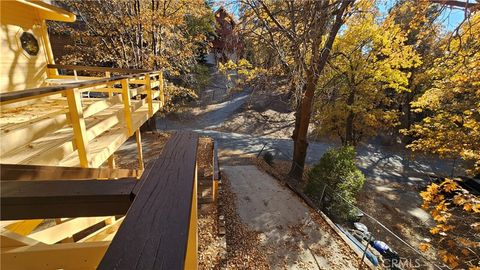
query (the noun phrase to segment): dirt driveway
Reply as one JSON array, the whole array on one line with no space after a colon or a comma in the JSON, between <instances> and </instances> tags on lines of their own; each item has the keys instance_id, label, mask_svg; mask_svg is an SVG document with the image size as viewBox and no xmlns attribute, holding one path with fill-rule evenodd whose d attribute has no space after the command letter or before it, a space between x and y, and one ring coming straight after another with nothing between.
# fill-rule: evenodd
<instances>
[{"instance_id":1,"label":"dirt driveway","mask_svg":"<svg viewBox=\"0 0 480 270\"><path fill-rule=\"evenodd\" d=\"M260 241L263 249L267 256L271 269L357 269L356 264L358 258L354 253L318 214L314 212L287 188L279 184L277 180L259 169L255 166L249 165L247 166L224 166L223 171L230 183L232 190L236 195L237 210L242 222L251 229L260 233Z\"/></svg>"}]
</instances>

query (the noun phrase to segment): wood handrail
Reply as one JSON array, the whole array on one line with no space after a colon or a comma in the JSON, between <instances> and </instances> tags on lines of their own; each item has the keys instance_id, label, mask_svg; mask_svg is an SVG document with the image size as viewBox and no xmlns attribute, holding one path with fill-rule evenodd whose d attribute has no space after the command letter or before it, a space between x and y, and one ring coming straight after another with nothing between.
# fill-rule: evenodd
<instances>
[{"instance_id":1,"label":"wood handrail","mask_svg":"<svg viewBox=\"0 0 480 270\"><path fill-rule=\"evenodd\" d=\"M81 81L73 83L66 83L61 85L44 87L28 89L19 91L8 92L4 93L0 93L0 103L9 102L13 102L16 100L22 100L39 96L52 95L60 92L66 90L74 88L83 88L98 85L105 83L117 81L121 81L123 79L129 79L148 75L151 73L136 73L134 74L124 75L92 80Z\"/></svg>"},{"instance_id":2,"label":"wood handrail","mask_svg":"<svg viewBox=\"0 0 480 270\"><path fill-rule=\"evenodd\" d=\"M169 139L159 158L155 161L150 170L146 170L140 181L141 186L125 218L97 269L163 269L167 270L180 269L197 269L197 247L196 212L197 208L196 195L196 156L198 140L198 134L191 132L178 132Z\"/></svg>"},{"instance_id":3,"label":"wood handrail","mask_svg":"<svg viewBox=\"0 0 480 270\"><path fill-rule=\"evenodd\" d=\"M151 72L154 70L138 69L126 69L122 68L100 67L89 66L71 65L51 64L47 64L47 68L53 68L62 69L90 71L106 72L127 73L146 73Z\"/></svg>"}]
</instances>

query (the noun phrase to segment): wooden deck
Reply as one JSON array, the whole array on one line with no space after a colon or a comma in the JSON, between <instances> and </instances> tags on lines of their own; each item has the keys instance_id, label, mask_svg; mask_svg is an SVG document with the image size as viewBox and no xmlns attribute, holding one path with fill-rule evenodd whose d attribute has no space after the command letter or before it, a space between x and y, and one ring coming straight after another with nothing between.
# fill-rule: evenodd
<instances>
[{"instance_id":1,"label":"wooden deck","mask_svg":"<svg viewBox=\"0 0 480 270\"><path fill-rule=\"evenodd\" d=\"M75 14L39 1L18 1L1 1L2 19L2 47L0 103L0 206L1 248L0 269L95 269L99 267L105 269L197 269L197 135L193 133L176 134L167 143L162 154L155 154L154 166L144 167L140 127L164 106L169 97L165 93L162 71L64 65L55 64L47 29L47 20L75 22ZM116 169L114 154L121 145L135 134L138 166L136 170ZM33 36L35 52L22 45L18 37L26 32Z\"/></svg>"},{"instance_id":2,"label":"wooden deck","mask_svg":"<svg viewBox=\"0 0 480 270\"><path fill-rule=\"evenodd\" d=\"M9 171L17 172L7 181L2 180L1 201L2 224L1 243L1 268L10 269L187 269L197 269L197 161L198 135L191 132L180 132L175 134L168 140L161 153L151 164L140 178L126 178L115 180L78 179L74 180L58 178L52 181L34 172L42 172L45 176L51 171L67 175L73 172L84 171L80 175L87 177L101 173L101 169L68 168L21 165L2 165ZM34 229L44 222L43 218L56 218L56 224L39 229ZM29 169L25 174L17 173L22 168ZM111 216L125 214L125 217ZM111 174L114 170L106 172Z\"/></svg>"},{"instance_id":3,"label":"wooden deck","mask_svg":"<svg viewBox=\"0 0 480 270\"><path fill-rule=\"evenodd\" d=\"M0 163L7 164L50 165L73 167L99 167L131 136L151 117L162 107L165 101L163 90L163 81L161 73L152 72L128 75L41 88L0 94L0 135L2 139L0 143ZM36 99L33 104L22 105L21 101ZM93 94L105 97L95 98L85 97ZM20 106L14 106L17 101Z\"/></svg>"}]
</instances>

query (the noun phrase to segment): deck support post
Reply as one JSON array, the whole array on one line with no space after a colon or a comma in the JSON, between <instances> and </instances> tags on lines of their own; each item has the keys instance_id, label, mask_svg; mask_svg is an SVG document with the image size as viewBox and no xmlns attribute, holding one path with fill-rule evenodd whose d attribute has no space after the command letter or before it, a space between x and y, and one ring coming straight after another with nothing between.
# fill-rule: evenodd
<instances>
[{"instance_id":1,"label":"deck support post","mask_svg":"<svg viewBox=\"0 0 480 270\"><path fill-rule=\"evenodd\" d=\"M88 158L87 145L88 141L87 136L85 120L83 116L83 110L81 102L81 92L74 89L70 89L66 91L66 95L69 108L69 113L70 119L74 134L75 144L78 154L80 162L80 166L85 168L89 168Z\"/></svg>"},{"instance_id":2,"label":"deck support post","mask_svg":"<svg viewBox=\"0 0 480 270\"><path fill-rule=\"evenodd\" d=\"M107 86L109 90L108 92L108 96L111 97L113 96L113 89L114 85L110 83L107 83ZM107 71L105 73L105 77L108 78L112 77L111 76L111 72Z\"/></svg>"},{"instance_id":3,"label":"deck support post","mask_svg":"<svg viewBox=\"0 0 480 270\"><path fill-rule=\"evenodd\" d=\"M45 20L42 20L41 24L42 34L42 41L45 49L44 49L46 53L48 64L55 64L54 57L51 45L48 34L48 28ZM47 66L47 77L49 78L54 76L59 75L58 70L57 68L48 68Z\"/></svg>"},{"instance_id":4,"label":"deck support post","mask_svg":"<svg viewBox=\"0 0 480 270\"><path fill-rule=\"evenodd\" d=\"M147 74L145 77L145 84L147 95L146 97L148 105L148 113L149 117L152 117L153 115L153 111L152 96L151 81L150 74Z\"/></svg>"},{"instance_id":5,"label":"deck support post","mask_svg":"<svg viewBox=\"0 0 480 270\"><path fill-rule=\"evenodd\" d=\"M213 170L212 189L212 202L216 202L218 198L219 189L220 173L219 169L218 154L217 145L214 141L213 146L213 161L212 159L213 165Z\"/></svg>"},{"instance_id":6,"label":"deck support post","mask_svg":"<svg viewBox=\"0 0 480 270\"><path fill-rule=\"evenodd\" d=\"M141 136L140 129L137 129L135 133L136 133L136 140L138 156L139 168L139 170L144 170L143 154L142 147Z\"/></svg>"},{"instance_id":7,"label":"deck support post","mask_svg":"<svg viewBox=\"0 0 480 270\"><path fill-rule=\"evenodd\" d=\"M218 197L218 189L219 185L218 180L216 180L214 179L212 183L212 201L215 202L217 201Z\"/></svg>"},{"instance_id":8,"label":"deck support post","mask_svg":"<svg viewBox=\"0 0 480 270\"><path fill-rule=\"evenodd\" d=\"M164 86L163 71L159 73L159 92L160 90L159 96L160 94L161 107L164 107L165 105L165 101Z\"/></svg>"},{"instance_id":9,"label":"deck support post","mask_svg":"<svg viewBox=\"0 0 480 270\"><path fill-rule=\"evenodd\" d=\"M131 110L131 98L129 89L129 85L127 79L123 79L121 82L122 88L122 96L124 107L124 114L126 125L128 132L129 136L133 135L132 119Z\"/></svg>"},{"instance_id":10,"label":"deck support post","mask_svg":"<svg viewBox=\"0 0 480 270\"><path fill-rule=\"evenodd\" d=\"M108 165L110 169L115 169L116 167L114 156L114 154L112 154L108 159Z\"/></svg>"}]
</instances>

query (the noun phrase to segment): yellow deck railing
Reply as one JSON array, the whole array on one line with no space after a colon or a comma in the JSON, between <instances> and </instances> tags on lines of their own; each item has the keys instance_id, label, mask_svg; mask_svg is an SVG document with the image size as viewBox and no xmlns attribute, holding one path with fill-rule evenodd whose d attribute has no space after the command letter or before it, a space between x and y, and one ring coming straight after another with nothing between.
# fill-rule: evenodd
<instances>
[{"instance_id":1,"label":"yellow deck railing","mask_svg":"<svg viewBox=\"0 0 480 270\"><path fill-rule=\"evenodd\" d=\"M150 71L102 78L82 77L74 76L73 82L71 76L59 75L49 76L56 85L5 93L0 94L0 107L2 113L0 127L2 134L0 158L1 163L19 164L98 167L109 158L120 145L137 131L137 140L141 140L138 128L165 104L165 98L163 77L161 71ZM109 68L85 67L78 67L78 69L105 72L107 77L113 73L123 71L131 73L135 70L125 70ZM75 66L50 65L49 68L75 68ZM12 106L12 104L36 99L26 105ZM25 119L19 110L30 116ZM139 152L141 158L141 145L138 141Z\"/></svg>"}]
</instances>

